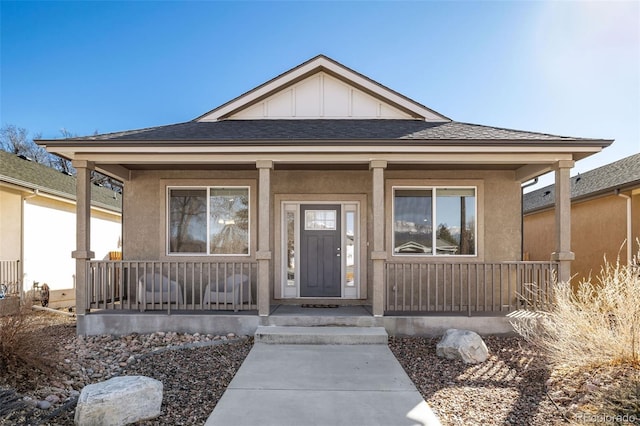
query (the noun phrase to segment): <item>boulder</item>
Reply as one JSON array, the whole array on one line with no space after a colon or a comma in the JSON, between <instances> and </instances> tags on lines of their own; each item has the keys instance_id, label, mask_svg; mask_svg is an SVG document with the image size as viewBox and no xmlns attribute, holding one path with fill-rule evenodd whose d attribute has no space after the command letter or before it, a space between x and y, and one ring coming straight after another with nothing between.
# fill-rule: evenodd
<instances>
[{"instance_id":1,"label":"boulder","mask_svg":"<svg viewBox=\"0 0 640 426\"><path fill-rule=\"evenodd\" d=\"M483 362L488 358L488 350L486 345L480 336L473 331L456 329L450 329L445 332L443 337L436 347L436 352L437 356L449 359L461 359L464 363L475 364Z\"/></svg>"},{"instance_id":2,"label":"boulder","mask_svg":"<svg viewBox=\"0 0 640 426\"><path fill-rule=\"evenodd\" d=\"M163 385L160 381L144 376L124 376L122 377L115 377L102 382L85 386L81 391L76 408L74 421L76 425L94 425L99 426L124 425L147 419L159 417L163 394Z\"/></svg>"}]
</instances>

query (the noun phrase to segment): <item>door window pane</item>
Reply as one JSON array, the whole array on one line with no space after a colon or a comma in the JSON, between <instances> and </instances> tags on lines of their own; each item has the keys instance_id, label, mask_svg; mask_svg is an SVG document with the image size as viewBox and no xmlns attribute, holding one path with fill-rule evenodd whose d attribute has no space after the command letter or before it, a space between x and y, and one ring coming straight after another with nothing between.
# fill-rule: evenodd
<instances>
[{"instance_id":1,"label":"door window pane","mask_svg":"<svg viewBox=\"0 0 640 426\"><path fill-rule=\"evenodd\" d=\"M305 214L305 230L336 230L336 210L307 210Z\"/></svg>"},{"instance_id":2,"label":"door window pane","mask_svg":"<svg viewBox=\"0 0 640 426\"><path fill-rule=\"evenodd\" d=\"M247 188L211 188L209 200L210 254L249 254L249 235L248 231L249 213L249 196Z\"/></svg>"},{"instance_id":3,"label":"door window pane","mask_svg":"<svg viewBox=\"0 0 640 426\"><path fill-rule=\"evenodd\" d=\"M399 254L421 254L432 253L432 191L420 189L408 189L394 191L394 253Z\"/></svg>"},{"instance_id":4,"label":"door window pane","mask_svg":"<svg viewBox=\"0 0 640 426\"><path fill-rule=\"evenodd\" d=\"M206 196L206 190L202 189L171 189L169 192L170 216L170 246L169 251L172 253L206 253L207 249L206 240L206 231L207 227L206 218L207 211Z\"/></svg>"}]
</instances>

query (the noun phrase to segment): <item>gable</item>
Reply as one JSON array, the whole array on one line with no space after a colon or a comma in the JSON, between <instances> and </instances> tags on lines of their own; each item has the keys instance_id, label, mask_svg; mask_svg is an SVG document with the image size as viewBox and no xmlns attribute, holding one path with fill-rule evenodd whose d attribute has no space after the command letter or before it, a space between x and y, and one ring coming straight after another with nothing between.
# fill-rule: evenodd
<instances>
[{"instance_id":1,"label":"gable","mask_svg":"<svg viewBox=\"0 0 640 426\"><path fill-rule=\"evenodd\" d=\"M356 118L367 119L412 119L411 115L388 103L331 76L325 72L318 72L300 82L278 92L250 107L231 115L228 119L260 119L264 118L277 119L352 119Z\"/></svg>"},{"instance_id":2,"label":"gable","mask_svg":"<svg viewBox=\"0 0 640 426\"><path fill-rule=\"evenodd\" d=\"M324 56L320 55L234 99L194 120L198 122L212 122L226 120L286 119L405 119L435 122L450 122L448 118L352 70Z\"/></svg>"}]
</instances>

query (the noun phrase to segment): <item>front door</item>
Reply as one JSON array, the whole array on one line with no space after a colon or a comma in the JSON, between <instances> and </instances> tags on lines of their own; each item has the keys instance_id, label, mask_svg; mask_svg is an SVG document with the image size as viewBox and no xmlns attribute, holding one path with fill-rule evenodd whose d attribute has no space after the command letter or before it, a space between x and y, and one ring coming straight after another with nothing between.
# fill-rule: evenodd
<instances>
[{"instance_id":1,"label":"front door","mask_svg":"<svg viewBox=\"0 0 640 426\"><path fill-rule=\"evenodd\" d=\"M300 208L301 225L300 230L300 297L341 297L341 268L342 262L341 243L341 206L330 204L302 204Z\"/></svg>"}]
</instances>

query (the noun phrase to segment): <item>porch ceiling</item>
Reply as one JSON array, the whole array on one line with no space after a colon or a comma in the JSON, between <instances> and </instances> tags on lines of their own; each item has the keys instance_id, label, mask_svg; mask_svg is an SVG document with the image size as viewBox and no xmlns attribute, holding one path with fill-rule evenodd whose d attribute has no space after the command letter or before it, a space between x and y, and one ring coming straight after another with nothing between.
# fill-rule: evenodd
<instances>
[{"instance_id":1,"label":"porch ceiling","mask_svg":"<svg viewBox=\"0 0 640 426\"><path fill-rule=\"evenodd\" d=\"M344 170L366 170L372 160L386 160L389 169L460 170L468 169L479 170L515 170L518 181L525 181L550 171L558 161L574 161L600 151L600 147L592 147L579 152L567 147L556 147L552 149L542 150L538 148L509 147L513 149L497 149L485 146L474 150L464 147L448 147L448 150L397 150L377 150L347 151L339 152L319 149L305 152L212 152L208 150L200 152L119 152L100 150L80 152L57 151L70 159L92 161L98 171L124 181L129 180L131 170L255 170L257 160L272 160L275 169Z\"/></svg>"},{"instance_id":2,"label":"porch ceiling","mask_svg":"<svg viewBox=\"0 0 640 426\"><path fill-rule=\"evenodd\" d=\"M237 148L227 152L223 150L213 151L209 149L198 151L122 152L95 150L80 152L64 152L73 159L94 162L98 171L125 181L129 180L131 170L255 170L257 160L272 160L275 169L342 170L365 170L373 160L386 160L389 169L460 170L468 169L481 170L516 170L516 180L525 181L550 171L558 161L574 161L599 151L601 147L592 147L576 152L574 147L549 147L545 150L538 147L473 147L476 148L450 146L446 150L430 149L402 149L395 147L387 149L337 150L326 150L316 147L312 152L307 148L305 152L278 151L238 152Z\"/></svg>"}]
</instances>

